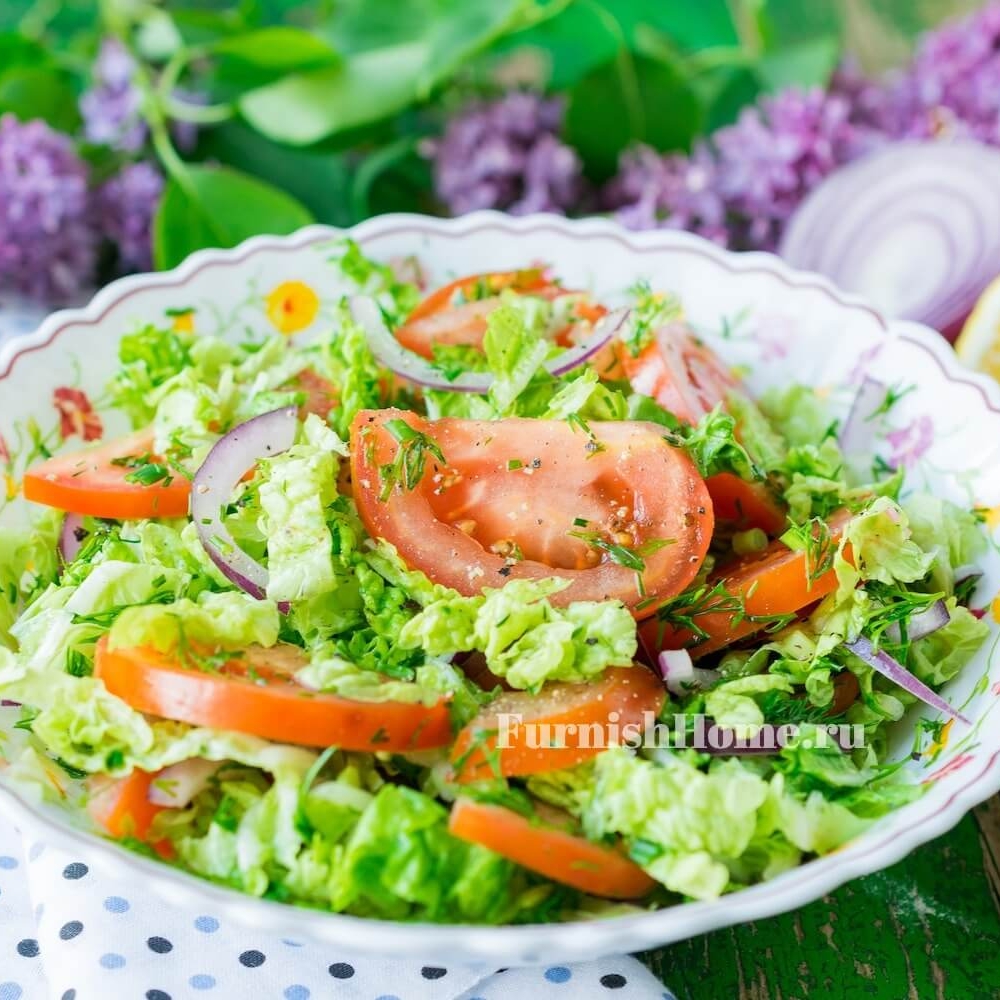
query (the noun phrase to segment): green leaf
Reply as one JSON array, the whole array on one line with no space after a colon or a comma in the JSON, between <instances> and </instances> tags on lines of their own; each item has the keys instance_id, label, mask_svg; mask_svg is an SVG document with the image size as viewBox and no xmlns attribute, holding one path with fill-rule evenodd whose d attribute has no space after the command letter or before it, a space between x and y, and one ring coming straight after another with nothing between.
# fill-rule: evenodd
<instances>
[{"instance_id":1,"label":"green leaf","mask_svg":"<svg viewBox=\"0 0 1000 1000\"><path fill-rule=\"evenodd\" d=\"M702 126L703 108L688 81L669 63L644 56L633 56L620 49L617 58L602 65L582 79L570 92L564 128L566 140L578 149L590 177L599 180L609 177L616 168L619 154L631 143L644 142L659 150L686 149Z\"/></svg>"},{"instance_id":2,"label":"green leaf","mask_svg":"<svg viewBox=\"0 0 1000 1000\"><path fill-rule=\"evenodd\" d=\"M222 39L212 49L218 58L217 70L221 79L244 86L259 86L291 73L330 66L339 62L339 56L324 40L312 33L294 27L274 26Z\"/></svg>"},{"instance_id":3,"label":"green leaf","mask_svg":"<svg viewBox=\"0 0 1000 1000\"><path fill-rule=\"evenodd\" d=\"M784 46L763 56L757 64L757 70L768 91L777 91L791 86L804 87L826 86L839 58L841 49L839 41L836 37L820 37L794 45Z\"/></svg>"},{"instance_id":4,"label":"green leaf","mask_svg":"<svg viewBox=\"0 0 1000 1000\"><path fill-rule=\"evenodd\" d=\"M0 65L5 71L15 66L36 65L48 62L49 58L44 48L38 43L15 32L5 31L0 33Z\"/></svg>"},{"instance_id":5,"label":"green leaf","mask_svg":"<svg viewBox=\"0 0 1000 1000\"><path fill-rule=\"evenodd\" d=\"M342 65L289 76L275 83L248 92L239 100L239 109L248 123L268 138L293 145L309 145L336 133L380 119L403 109L415 98L417 84L427 56L426 44L418 41L359 54L345 61Z\"/></svg>"},{"instance_id":6,"label":"green leaf","mask_svg":"<svg viewBox=\"0 0 1000 1000\"><path fill-rule=\"evenodd\" d=\"M0 76L0 113L11 112L23 121L40 118L57 130L71 132L79 126L80 119L75 96L64 73L41 66L21 66L9 70Z\"/></svg>"},{"instance_id":7,"label":"green leaf","mask_svg":"<svg viewBox=\"0 0 1000 1000\"><path fill-rule=\"evenodd\" d=\"M352 185L352 168L344 154L319 148L315 149L294 148L276 143L255 131L244 122L233 120L205 134L199 146L199 154L207 160L215 160L252 175L284 191L302 203L317 221L339 226L347 226L358 220L351 214L349 193Z\"/></svg>"},{"instance_id":8,"label":"green leaf","mask_svg":"<svg viewBox=\"0 0 1000 1000\"><path fill-rule=\"evenodd\" d=\"M225 167L187 165L184 184L178 177L172 177L168 183L154 220L154 259L157 267L163 269L175 266L196 250L207 247L231 247L252 236L263 233L286 234L312 222L312 216L300 202L276 188L244 173Z\"/></svg>"},{"instance_id":9,"label":"green leaf","mask_svg":"<svg viewBox=\"0 0 1000 1000\"><path fill-rule=\"evenodd\" d=\"M349 54L340 65L294 74L245 94L238 103L246 122L271 139L293 145L309 145L345 131L379 121L428 96L435 86L452 75L470 56L517 24L526 5L525 0L429 0L413 5L401 5L384 0L374 0L361 6L357 2L347 5L343 23L330 30L335 46Z\"/></svg>"}]
</instances>

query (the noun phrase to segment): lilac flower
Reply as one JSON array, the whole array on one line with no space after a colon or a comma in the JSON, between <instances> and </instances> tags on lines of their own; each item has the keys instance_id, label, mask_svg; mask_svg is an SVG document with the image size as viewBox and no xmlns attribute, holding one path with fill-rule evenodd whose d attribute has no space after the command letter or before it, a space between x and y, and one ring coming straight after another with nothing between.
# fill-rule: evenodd
<instances>
[{"instance_id":1,"label":"lilac flower","mask_svg":"<svg viewBox=\"0 0 1000 1000\"><path fill-rule=\"evenodd\" d=\"M33 298L59 303L71 301L92 281L96 263L98 239L92 219L86 164L76 155L70 138L55 132L41 120L22 123L9 113L0 119L0 287L13 288Z\"/></svg>"},{"instance_id":2,"label":"lilac flower","mask_svg":"<svg viewBox=\"0 0 1000 1000\"><path fill-rule=\"evenodd\" d=\"M886 439L891 449L890 461L893 466L909 468L916 464L934 444L935 431L933 422L929 416L921 415L902 428L892 430L886 434Z\"/></svg>"},{"instance_id":3,"label":"lilac flower","mask_svg":"<svg viewBox=\"0 0 1000 1000\"><path fill-rule=\"evenodd\" d=\"M150 270L152 265L151 248L151 222L164 185L163 177L151 163L139 162L124 167L98 190L97 198L104 235L117 246L119 271L126 272Z\"/></svg>"},{"instance_id":4,"label":"lilac flower","mask_svg":"<svg viewBox=\"0 0 1000 1000\"><path fill-rule=\"evenodd\" d=\"M134 60L121 43L114 38L106 38L102 42L94 68L95 85L81 95L79 103L84 122L84 135L91 142L108 146L124 152L133 153L141 149L147 138L147 127L142 117L142 98L132 79L137 68Z\"/></svg>"},{"instance_id":5,"label":"lilac flower","mask_svg":"<svg viewBox=\"0 0 1000 1000\"><path fill-rule=\"evenodd\" d=\"M562 102L526 92L512 92L493 102L474 102L449 122L442 138L427 149L434 160L435 192L453 216L486 208L503 209L517 215L537 211L563 212L578 205L583 190L580 160L575 152L557 137L563 114Z\"/></svg>"},{"instance_id":6,"label":"lilac flower","mask_svg":"<svg viewBox=\"0 0 1000 1000\"><path fill-rule=\"evenodd\" d=\"M951 22L924 36L909 67L886 81L877 119L878 125L892 137L930 137L940 135L963 135L994 144L1000 143L1000 3L993 3L966 18Z\"/></svg>"},{"instance_id":7,"label":"lilac flower","mask_svg":"<svg viewBox=\"0 0 1000 1000\"><path fill-rule=\"evenodd\" d=\"M736 123L716 132L712 139L718 155L718 188L735 220L729 244L739 249L774 249L783 225L807 193L830 172L856 155L862 142L849 120L850 110L847 100L816 88L806 92L790 89L760 102L759 106L744 109Z\"/></svg>"},{"instance_id":8,"label":"lilac flower","mask_svg":"<svg viewBox=\"0 0 1000 1000\"><path fill-rule=\"evenodd\" d=\"M725 206L717 187L717 168L713 155L705 144L698 145L691 156L675 155L663 156L646 146L635 147L622 154L619 172L606 187L604 197L605 205L613 210L621 223L632 229L673 228L690 230L720 243L726 243Z\"/></svg>"}]
</instances>

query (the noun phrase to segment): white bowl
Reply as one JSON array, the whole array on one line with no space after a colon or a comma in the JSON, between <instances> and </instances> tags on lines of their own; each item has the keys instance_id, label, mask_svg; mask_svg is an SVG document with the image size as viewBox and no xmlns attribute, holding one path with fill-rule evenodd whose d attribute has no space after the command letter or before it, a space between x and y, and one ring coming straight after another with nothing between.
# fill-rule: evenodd
<instances>
[{"instance_id":1,"label":"white bowl","mask_svg":"<svg viewBox=\"0 0 1000 1000\"><path fill-rule=\"evenodd\" d=\"M570 287L590 287L612 298L642 277L678 294L697 330L747 368L753 389L795 381L823 387L841 412L849 405L861 374L917 386L892 411L894 458L910 464L910 485L926 485L958 501L990 508L1000 504L1000 390L994 382L963 369L940 336L916 323L889 322L873 309L814 275L794 272L770 254L730 254L698 238L670 231L630 233L605 220L568 221L547 215L516 219L491 212L446 221L410 215L388 215L365 222L351 232L369 254L380 259L417 255L434 282L476 271L522 267L529 261L553 262ZM650 913L585 923L502 928L385 923L295 908L247 897L134 855L78 828L58 810L33 805L0 784L0 806L26 833L59 844L112 875L140 882L169 902L213 911L263 931L339 944L342 948L402 957L506 964L580 960L655 947L732 924L790 910L816 899L847 880L891 865L916 847L950 829L968 809L1000 789L1000 725L984 725L1000 695L1000 665L992 655L995 640L943 693L976 722L972 731L956 732L935 761L909 763L916 779L933 782L924 797L883 819L841 850L759 885L711 902L693 902ZM14 481L23 473L27 421L33 420L52 445L60 443L53 391L62 386L78 387L95 401L116 366L117 339L137 321L162 319L166 308L195 307L199 332L226 331L234 337L269 329L262 296L282 281L296 279L312 285L329 304L339 292L324 247L339 231L314 226L287 238L257 237L230 251L201 251L172 272L124 278L101 291L86 308L52 314L35 333L0 350L0 432L8 444ZM975 604L988 605L1000 585L1000 557L991 548ZM896 752L903 757L910 747L917 711L896 726ZM17 499L0 510L0 523L24 516L24 504ZM116 433L122 418L108 414L106 426ZM995 639L1000 629L988 615Z\"/></svg>"}]
</instances>

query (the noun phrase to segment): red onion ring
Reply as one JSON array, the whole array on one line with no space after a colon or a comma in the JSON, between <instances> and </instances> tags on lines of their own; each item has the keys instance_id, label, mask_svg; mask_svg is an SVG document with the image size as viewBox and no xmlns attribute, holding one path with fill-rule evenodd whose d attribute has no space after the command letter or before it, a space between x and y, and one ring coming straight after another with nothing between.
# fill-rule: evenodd
<instances>
[{"instance_id":1,"label":"red onion ring","mask_svg":"<svg viewBox=\"0 0 1000 1000\"><path fill-rule=\"evenodd\" d=\"M833 173L806 198L787 224L779 253L794 266L823 273L843 288L869 296L889 314L924 322L949 334L970 311L981 292L995 276L1000 253L1000 151L971 141L898 142L880 149Z\"/></svg>"},{"instance_id":2,"label":"red onion ring","mask_svg":"<svg viewBox=\"0 0 1000 1000\"><path fill-rule=\"evenodd\" d=\"M285 407L256 417L236 427L216 443L195 475L192 485L191 502L192 517L204 550L223 574L238 587L257 599L266 598L268 575L266 568L241 549L224 524L221 513L244 474L262 459L269 458L288 450L294 442L297 428L297 408ZM289 606L284 601L277 606L286 614Z\"/></svg>"},{"instance_id":3,"label":"red onion ring","mask_svg":"<svg viewBox=\"0 0 1000 1000\"><path fill-rule=\"evenodd\" d=\"M922 611L911 616L907 625L907 637L909 641L916 641L929 635L948 625L951 619L946 603L943 599L939 599ZM901 630L899 624L894 622L886 630L886 635L894 642L899 642L901 638Z\"/></svg>"},{"instance_id":4,"label":"red onion ring","mask_svg":"<svg viewBox=\"0 0 1000 1000\"><path fill-rule=\"evenodd\" d=\"M881 674L908 692L920 701L953 719L957 719L967 725L971 725L970 720L956 710L930 688L894 659L882 650L876 651L867 637L859 636L856 640L845 644L845 648Z\"/></svg>"},{"instance_id":5,"label":"red onion ring","mask_svg":"<svg viewBox=\"0 0 1000 1000\"><path fill-rule=\"evenodd\" d=\"M368 296L353 296L349 304L352 317L363 328L373 355L380 364L398 376L422 387L436 390L487 394L495 378L490 373L466 372L451 380L446 379L430 361L403 347L390 331L377 303ZM590 335L581 343L545 363L544 368L555 376L561 376L581 365L607 345L623 324L631 311L622 307L607 314L598 321Z\"/></svg>"},{"instance_id":6,"label":"red onion ring","mask_svg":"<svg viewBox=\"0 0 1000 1000\"><path fill-rule=\"evenodd\" d=\"M690 653L686 648L677 650L664 650L659 653L657 659L660 672L668 690L673 694L680 696L690 693L693 689L701 689L712 686L722 677L719 671L695 667Z\"/></svg>"},{"instance_id":7,"label":"red onion ring","mask_svg":"<svg viewBox=\"0 0 1000 1000\"><path fill-rule=\"evenodd\" d=\"M885 401L888 388L885 384L872 378L865 376L860 386L850 411L839 434L839 442L842 450L847 456L864 452L872 437L871 430L865 426L874 413Z\"/></svg>"},{"instance_id":8,"label":"red onion ring","mask_svg":"<svg viewBox=\"0 0 1000 1000\"><path fill-rule=\"evenodd\" d=\"M58 541L58 549L64 564L68 565L74 561L88 533L83 526L83 515L70 512L65 514Z\"/></svg>"},{"instance_id":9,"label":"red onion ring","mask_svg":"<svg viewBox=\"0 0 1000 1000\"><path fill-rule=\"evenodd\" d=\"M158 773L150 784L147 796L149 802L155 805L170 808L185 808L209 783L214 774L222 767L222 763L199 758L192 758L167 767Z\"/></svg>"}]
</instances>

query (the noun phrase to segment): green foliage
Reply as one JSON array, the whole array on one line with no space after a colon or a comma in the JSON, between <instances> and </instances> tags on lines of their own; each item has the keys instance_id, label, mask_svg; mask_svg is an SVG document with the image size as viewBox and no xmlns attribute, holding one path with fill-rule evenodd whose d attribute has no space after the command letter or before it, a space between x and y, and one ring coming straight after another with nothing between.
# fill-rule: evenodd
<instances>
[{"instance_id":1,"label":"green foliage","mask_svg":"<svg viewBox=\"0 0 1000 1000\"><path fill-rule=\"evenodd\" d=\"M251 236L261 233L286 234L312 222L314 218L301 203L278 188L230 168L190 164L181 175L170 178L154 222L154 259L157 267L163 269L175 266L197 249L205 247L231 247Z\"/></svg>"}]
</instances>

